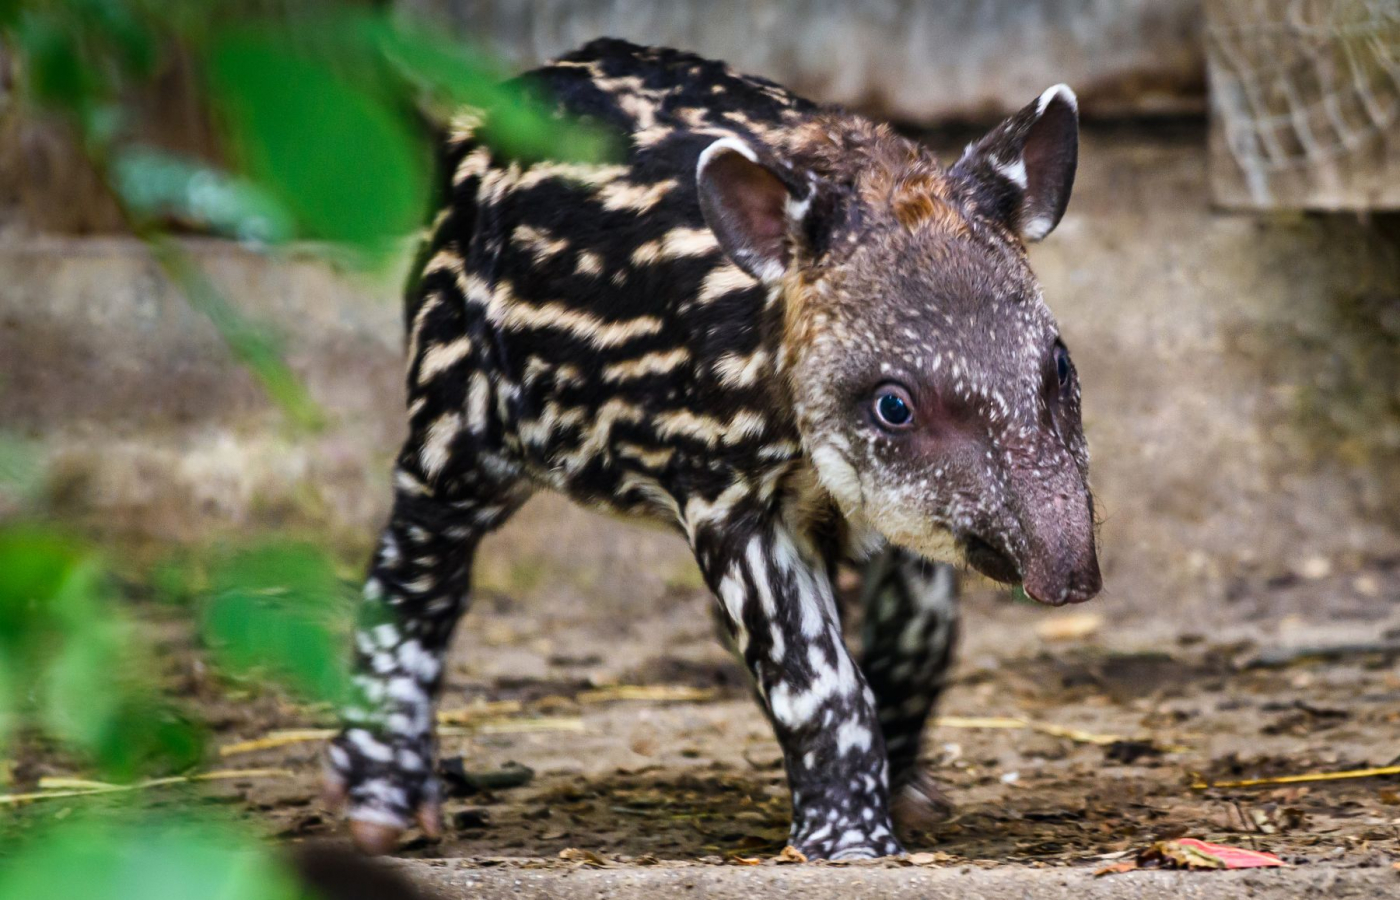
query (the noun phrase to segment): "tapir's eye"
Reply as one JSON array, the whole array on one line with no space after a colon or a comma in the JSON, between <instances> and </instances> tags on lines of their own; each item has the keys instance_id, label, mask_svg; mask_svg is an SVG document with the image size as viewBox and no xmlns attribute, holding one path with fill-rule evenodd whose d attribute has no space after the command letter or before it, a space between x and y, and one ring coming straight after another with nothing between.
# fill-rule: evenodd
<instances>
[{"instance_id":1,"label":"tapir's eye","mask_svg":"<svg viewBox=\"0 0 1400 900\"><path fill-rule=\"evenodd\" d=\"M1067 349L1061 344L1057 343L1054 350L1054 355L1058 381L1061 388L1068 386L1072 373L1072 369Z\"/></svg>"},{"instance_id":2,"label":"tapir's eye","mask_svg":"<svg viewBox=\"0 0 1400 900\"><path fill-rule=\"evenodd\" d=\"M911 426L913 422L913 404L908 392L901 385L887 384L877 389L874 396L872 411L877 424L888 430L902 430Z\"/></svg>"}]
</instances>

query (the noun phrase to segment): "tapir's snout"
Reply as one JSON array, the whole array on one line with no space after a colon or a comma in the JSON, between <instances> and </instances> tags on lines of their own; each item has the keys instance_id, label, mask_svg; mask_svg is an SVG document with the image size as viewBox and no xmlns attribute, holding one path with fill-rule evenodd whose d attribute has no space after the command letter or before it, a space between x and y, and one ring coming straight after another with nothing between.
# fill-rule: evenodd
<instances>
[{"instance_id":1,"label":"tapir's snout","mask_svg":"<svg viewBox=\"0 0 1400 900\"><path fill-rule=\"evenodd\" d=\"M1021 554L1000 550L988 540L975 536L968 536L961 542L964 555L970 565L980 573L996 581L1011 584L1020 583L1028 596L1039 602L1056 606L1087 601L1097 595L1102 587L1102 577L1092 536L1086 546L1053 549L1043 546L1027 546Z\"/></svg>"},{"instance_id":2,"label":"tapir's snout","mask_svg":"<svg viewBox=\"0 0 1400 900\"><path fill-rule=\"evenodd\" d=\"M1055 554L1032 553L1026 562L1022 577L1022 585L1027 595L1040 602L1056 606L1087 601L1097 595L1102 587L1102 578L1095 548L1091 540L1086 550Z\"/></svg>"},{"instance_id":3,"label":"tapir's snout","mask_svg":"<svg viewBox=\"0 0 1400 900\"><path fill-rule=\"evenodd\" d=\"M1087 601L1102 590L1102 576L1097 556L1092 497L1078 476L1070 476L1053 485L1034 478L1023 479L1014 508L1003 508L973 531L960 536L960 544L968 564L992 580L1010 584L1020 583L1028 596L1044 604L1056 606Z\"/></svg>"},{"instance_id":4,"label":"tapir's snout","mask_svg":"<svg viewBox=\"0 0 1400 900\"><path fill-rule=\"evenodd\" d=\"M1086 601L1097 595L1102 587L1093 523L1093 503L1086 487L1076 492L1060 492L1046 498L1041 491L1032 491L1024 504L1020 522L1023 540L1018 567L1025 593L1037 601L1055 606Z\"/></svg>"}]
</instances>

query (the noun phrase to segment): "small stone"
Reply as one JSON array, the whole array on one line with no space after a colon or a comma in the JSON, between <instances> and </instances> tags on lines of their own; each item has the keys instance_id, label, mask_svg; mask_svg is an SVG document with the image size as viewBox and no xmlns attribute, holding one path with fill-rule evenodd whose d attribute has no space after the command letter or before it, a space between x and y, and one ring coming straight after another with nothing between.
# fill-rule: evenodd
<instances>
[{"instance_id":1,"label":"small stone","mask_svg":"<svg viewBox=\"0 0 1400 900\"><path fill-rule=\"evenodd\" d=\"M1332 562L1324 556L1313 556L1305 559L1301 562L1296 573L1307 580L1319 580L1331 574L1332 570Z\"/></svg>"},{"instance_id":2,"label":"small stone","mask_svg":"<svg viewBox=\"0 0 1400 900\"><path fill-rule=\"evenodd\" d=\"M1047 641L1064 641L1081 640L1097 633L1103 625L1103 616L1097 612L1069 612L1055 614L1039 624L1036 629L1038 636Z\"/></svg>"},{"instance_id":3,"label":"small stone","mask_svg":"<svg viewBox=\"0 0 1400 900\"><path fill-rule=\"evenodd\" d=\"M1364 597L1371 598L1379 596L1381 589L1380 581L1374 575L1368 574L1364 574L1356 577L1353 581L1352 586L1356 593Z\"/></svg>"}]
</instances>

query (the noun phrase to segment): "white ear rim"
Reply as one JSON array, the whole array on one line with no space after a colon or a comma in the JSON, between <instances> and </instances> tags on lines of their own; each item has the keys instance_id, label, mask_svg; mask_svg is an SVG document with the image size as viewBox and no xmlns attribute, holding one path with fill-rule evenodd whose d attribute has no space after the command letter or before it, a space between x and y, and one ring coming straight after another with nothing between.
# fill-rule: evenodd
<instances>
[{"instance_id":1,"label":"white ear rim","mask_svg":"<svg viewBox=\"0 0 1400 900\"><path fill-rule=\"evenodd\" d=\"M748 144L735 137L724 137L713 142L700 154L696 169L696 177L698 181L703 175L704 171L713 159L721 152L736 152L755 164L759 164L758 156Z\"/></svg>"},{"instance_id":2,"label":"white ear rim","mask_svg":"<svg viewBox=\"0 0 1400 900\"><path fill-rule=\"evenodd\" d=\"M1050 102L1057 98L1068 105L1077 115L1078 111L1077 94L1066 84L1060 83L1050 87L1041 94L1037 102L1037 116L1043 115Z\"/></svg>"},{"instance_id":3,"label":"white ear rim","mask_svg":"<svg viewBox=\"0 0 1400 900\"><path fill-rule=\"evenodd\" d=\"M703 175L704 171L717 155L722 152L735 152L757 165L762 165L755 151L746 143L736 137L726 137L717 140L703 150L697 162L696 175L698 181ZM790 195L785 205L785 212L789 219L795 222L801 221L808 212L811 202L811 193L800 201Z\"/></svg>"},{"instance_id":4,"label":"white ear rim","mask_svg":"<svg viewBox=\"0 0 1400 900\"><path fill-rule=\"evenodd\" d=\"M757 154L750 145L738 138L730 136L718 139L704 149L698 159L696 169L697 182L703 178L705 170L716 157L725 152L734 152L756 165L762 165ZM768 260L757 264L752 263L757 279L763 284L770 286L781 281L786 271L784 267L774 261ZM805 216L810 208L811 194L799 201L789 194L785 202L784 212L790 222L800 222Z\"/></svg>"}]
</instances>

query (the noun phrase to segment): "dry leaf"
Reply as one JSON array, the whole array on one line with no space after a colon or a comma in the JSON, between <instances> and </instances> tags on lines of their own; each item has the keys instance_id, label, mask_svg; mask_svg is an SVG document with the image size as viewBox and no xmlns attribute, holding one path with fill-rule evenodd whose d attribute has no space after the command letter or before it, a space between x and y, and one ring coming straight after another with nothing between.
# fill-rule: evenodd
<instances>
[{"instance_id":1,"label":"dry leaf","mask_svg":"<svg viewBox=\"0 0 1400 900\"><path fill-rule=\"evenodd\" d=\"M743 866L756 866L762 864L762 859L757 857L745 857L741 855L735 854L728 857L728 863Z\"/></svg>"},{"instance_id":2,"label":"dry leaf","mask_svg":"<svg viewBox=\"0 0 1400 900\"><path fill-rule=\"evenodd\" d=\"M786 845L778 855L774 857L774 862L778 864L807 863L808 859L802 852L790 845Z\"/></svg>"},{"instance_id":3,"label":"dry leaf","mask_svg":"<svg viewBox=\"0 0 1400 900\"><path fill-rule=\"evenodd\" d=\"M906 860L909 864L917 866L935 866L945 864L952 860L952 856L945 852L920 852L909 855Z\"/></svg>"},{"instance_id":4,"label":"dry leaf","mask_svg":"<svg viewBox=\"0 0 1400 900\"><path fill-rule=\"evenodd\" d=\"M1120 874L1133 871L1139 868L1138 864L1136 860L1124 860L1098 869L1093 872L1095 877L1100 877L1115 874Z\"/></svg>"},{"instance_id":5,"label":"dry leaf","mask_svg":"<svg viewBox=\"0 0 1400 900\"><path fill-rule=\"evenodd\" d=\"M609 867L611 864L596 852L590 850L577 848L568 848L559 852L559 858L566 861L577 862L585 866L596 868Z\"/></svg>"}]
</instances>

